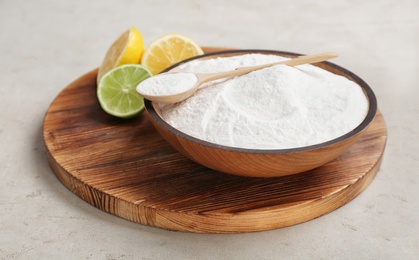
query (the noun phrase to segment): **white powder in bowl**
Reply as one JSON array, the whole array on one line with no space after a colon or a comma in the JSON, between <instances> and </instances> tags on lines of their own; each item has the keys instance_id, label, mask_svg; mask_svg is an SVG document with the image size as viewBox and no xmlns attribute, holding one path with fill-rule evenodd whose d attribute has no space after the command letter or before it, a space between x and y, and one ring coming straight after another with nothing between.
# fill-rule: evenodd
<instances>
[{"instance_id":1,"label":"white powder in bowl","mask_svg":"<svg viewBox=\"0 0 419 260\"><path fill-rule=\"evenodd\" d=\"M206 141L225 146L254 149L281 149L303 147L326 142L346 134L355 128L364 120L369 106L368 101L360 86L353 82L343 77L311 65L303 65L296 67L278 65L238 77L206 83L190 98L182 102L169 105L160 104L163 119L175 128L189 135ZM216 72L230 70L240 67L256 65L284 60L285 58L274 55L254 54L247 54L238 56L205 60L195 60L187 63L180 67L179 71L200 72Z\"/></svg>"}]
</instances>

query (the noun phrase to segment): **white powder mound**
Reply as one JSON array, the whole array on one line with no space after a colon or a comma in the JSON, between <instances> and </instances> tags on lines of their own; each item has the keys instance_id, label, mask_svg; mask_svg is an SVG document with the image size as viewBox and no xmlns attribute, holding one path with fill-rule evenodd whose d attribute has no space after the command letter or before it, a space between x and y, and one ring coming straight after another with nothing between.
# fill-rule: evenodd
<instances>
[{"instance_id":1,"label":"white powder mound","mask_svg":"<svg viewBox=\"0 0 419 260\"><path fill-rule=\"evenodd\" d=\"M159 75L147 79L139 84L136 89L140 94L144 94L150 96L163 96L176 94L181 93L188 90L198 82L197 78L194 74L190 73L175 73L173 74L167 73Z\"/></svg>"},{"instance_id":2,"label":"white powder mound","mask_svg":"<svg viewBox=\"0 0 419 260\"><path fill-rule=\"evenodd\" d=\"M303 65L296 67L279 65L257 71L238 77L206 83L190 98L182 102L170 105L161 105L162 116L165 121L177 129L187 134L206 141L226 146L253 149L281 149L302 147L321 143L334 139L347 133L355 128L364 120L369 106L367 99L359 85L343 77L311 65ZM204 72L216 72L230 70L240 67L256 65L284 60L284 58L273 55L251 54L225 58L219 58L208 60L190 62L181 67L179 71Z\"/></svg>"}]
</instances>

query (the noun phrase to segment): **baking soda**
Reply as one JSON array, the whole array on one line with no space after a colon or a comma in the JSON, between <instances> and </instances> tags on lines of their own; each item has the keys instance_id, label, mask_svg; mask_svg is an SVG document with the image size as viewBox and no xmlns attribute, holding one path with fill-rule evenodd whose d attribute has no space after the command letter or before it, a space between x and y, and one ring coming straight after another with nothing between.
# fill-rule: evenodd
<instances>
[{"instance_id":1,"label":"baking soda","mask_svg":"<svg viewBox=\"0 0 419 260\"><path fill-rule=\"evenodd\" d=\"M177 73L173 74L167 73L163 73L165 74L158 75L147 79L140 84L137 88L138 91L146 95L153 96L163 96L176 94L181 93L188 90L198 82L197 78L194 74L190 73Z\"/></svg>"},{"instance_id":2,"label":"baking soda","mask_svg":"<svg viewBox=\"0 0 419 260\"><path fill-rule=\"evenodd\" d=\"M255 149L281 149L303 147L326 142L346 134L358 126L365 118L368 108L368 101L359 85L343 77L311 65L301 65L297 67L291 67L283 65L277 65L241 76L207 83L202 85L198 91L190 98L182 102L169 105L160 104L162 118L175 128L191 136L216 144L233 147ZM247 54L238 56L205 60L197 60L186 63L180 67L179 71L187 72L206 73L232 70L238 67L260 65L285 60L285 58L274 55L254 54Z\"/></svg>"}]
</instances>

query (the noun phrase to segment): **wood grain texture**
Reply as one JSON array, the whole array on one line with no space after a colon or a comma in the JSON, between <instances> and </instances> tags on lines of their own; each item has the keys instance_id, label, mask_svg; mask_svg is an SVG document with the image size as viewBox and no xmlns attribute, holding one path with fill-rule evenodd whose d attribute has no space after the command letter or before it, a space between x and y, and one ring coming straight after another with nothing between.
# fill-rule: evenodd
<instances>
[{"instance_id":1,"label":"wood grain texture","mask_svg":"<svg viewBox=\"0 0 419 260\"><path fill-rule=\"evenodd\" d=\"M97 69L79 78L64 89L51 104L45 116L43 134L47 150L46 154L52 170L63 184L75 194L90 204L104 211L134 222L174 230L205 233L232 233L268 230L297 224L323 215L345 204L354 198L368 186L378 171L385 146L387 136L385 123L379 111L370 127L350 149L332 162L310 171L288 176L267 179L235 176L211 170L190 160L173 149L157 132L152 125L146 112L132 120L121 120L108 115L100 108L96 98L96 81Z\"/></svg>"}]
</instances>

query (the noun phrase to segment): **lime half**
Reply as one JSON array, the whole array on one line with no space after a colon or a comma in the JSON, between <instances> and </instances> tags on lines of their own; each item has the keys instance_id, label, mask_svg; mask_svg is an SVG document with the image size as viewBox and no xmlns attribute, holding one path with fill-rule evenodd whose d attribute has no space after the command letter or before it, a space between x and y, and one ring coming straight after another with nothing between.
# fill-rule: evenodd
<instances>
[{"instance_id":1,"label":"lime half","mask_svg":"<svg viewBox=\"0 0 419 260\"><path fill-rule=\"evenodd\" d=\"M136 64L125 65L119 66L111 70L104 75L99 82L97 90L97 96L100 104L104 111L111 115L122 118L131 118L141 113L144 109L144 102L143 97L136 92L137 85L144 80L152 76L152 74L149 69L144 66Z\"/></svg>"}]
</instances>

